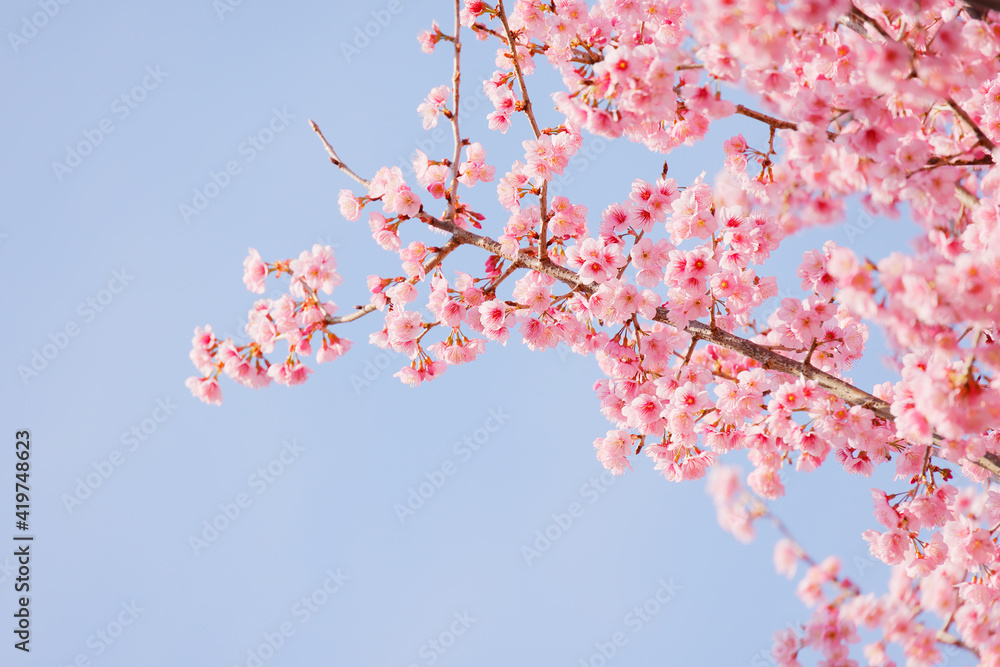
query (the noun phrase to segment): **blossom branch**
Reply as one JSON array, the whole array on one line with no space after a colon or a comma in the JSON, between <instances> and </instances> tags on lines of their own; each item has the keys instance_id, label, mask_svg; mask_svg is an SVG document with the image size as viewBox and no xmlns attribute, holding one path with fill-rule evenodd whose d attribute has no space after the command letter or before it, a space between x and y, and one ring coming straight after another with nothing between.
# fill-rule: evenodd
<instances>
[{"instance_id":1,"label":"blossom branch","mask_svg":"<svg viewBox=\"0 0 1000 667\"><path fill-rule=\"evenodd\" d=\"M765 346L696 320L691 322L683 329L695 339L699 339L740 354L756 361L765 369L811 380L824 389L847 403L869 409L879 418L891 424L895 421L889 403L843 380L814 367L779 354ZM535 257L525 256L518 259L523 267L554 277L588 298L597 290L592 285L580 284L578 274L570 269L539 260ZM422 218L429 225L452 234L459 243L477 246L495 255L502 255L500 244L493 239L464 230L449 222L437 219L425 214ZM996 476L1000 476L1000 457L988 453L973 462ZM668 309L658 306L654 320L672 326L677 326L670 320ZM941 442L940 436L935 435L935 440Z\"/></svg>"}]
</instances>

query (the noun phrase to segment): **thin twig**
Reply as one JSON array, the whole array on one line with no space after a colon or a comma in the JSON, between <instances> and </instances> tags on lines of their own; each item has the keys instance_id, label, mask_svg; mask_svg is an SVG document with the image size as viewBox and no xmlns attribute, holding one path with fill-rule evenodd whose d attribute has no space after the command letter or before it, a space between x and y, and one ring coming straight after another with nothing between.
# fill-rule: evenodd
<instances>
[{"instance_id":1,"label":"thin twig","mask_svg":"<svg viewBox=\"0 0 1000 667\"><path fill-rule=\"evenodd\" d=\"M326 139L316 123L310 119L309 123L314 132L319 136L324 146L330 157L331 162L337 166L342 171L354 180L366 188L370 187L370 181L362 178L347 166L339 157L335 151Z\"/></svg>"},{"instance_id":2,"label":"thin twig","mask_svg":"<svg viewBox=\"0 0 1000 667\"><path fill-rule=\"evenodd\" d=\"M362 306L357 306L355 311L349 315L334 317L326 317L324 321L326 324L331 325L340 324L350 322L361 318L377 309L375 305L369 304Z\"/></svg>"},{"instance_id":3,"label":"thin twig","mask_svg":"<svg viewBox=\"0 0 1000 667\"><path fill-rule=\"evenodd\" d=\"M432 271L453 251L459 247L461 243L453 237L446 242L444 246L440 247L434 256L424 267L424 274L427 275Z\"/></svg>"},{"instance_id":4,"label":"thin twig","mask_svg":"<svg viewBox=\"0 0 1000 667\"><path fill-rule=\"evenodd\" d=\"M749 108L741 104L736 106L736 113L765 123L771 127L772 131L776 129L782 129L797 130L798 126L796 123L776 118ZM836 139L838 135L831 131L827 131L827 136L831 141Z\"/></svg>"},{"instance_id":5,"label":"thin twig","mask_svg":"<svg viewBox=\"0 0 1000 667\"><path fill-rule=\"evenodd\" d=\"M548 235L548 213L546 209L547 203L547 181L543 181L540 196L540 202L541 210L540 214L541 220L539 236L538 259L544 262L548 260L547 248L548 242L547 233Z\"/></svg>"},{"instance_id":6,"label":"thin twig","mask_svg":"<svg viewBox=\"0 0 1000 667\"><path fill-rule=\"evenodd\" d=\"M797 125L796 123L775 118L749 108L741 104L736 106L736 113L746 116L765 123L773 128L784 129L797 130Z\"/></svg>"},{"instance_id":7,"label":"thin twig","mask_svg":"<svg viewBox=\"0 0 1000 667\"><path fill-rule=\"evenodd\" d=\"M511 51L511 56L516 76L521 88L523 109L529 120L536 140L541 136L541 134L533 113L532 107L517 54L516 41L509 26L507 16L504 7L503 0L498 0L498 16L504 28L507 43Z\"/></svg>"},{"instance_id":8,"label":"thin twig","mask_svg":"<svg viewBox=\"0 0 1000 667\"><path fill-rule=\"evenodd\" d=\"M512 261L506 270L487 287L483 290L484 294L495 294L496 288L506 280L519 266L518 261Z\"/></svg>"},{"instance_id":9,"label":"thin twig","mask_svg":"<svg viewBox=\"0 0 1000 667\"><path fill-rule=\"evenodd\" d=\"M996 148L996 144L994 144L984 132L958 104L951 98L951 97L947 97L946 102L956 115L970 127L976 135L980 144L991 151Z\"/></svg>"}]
</instances>

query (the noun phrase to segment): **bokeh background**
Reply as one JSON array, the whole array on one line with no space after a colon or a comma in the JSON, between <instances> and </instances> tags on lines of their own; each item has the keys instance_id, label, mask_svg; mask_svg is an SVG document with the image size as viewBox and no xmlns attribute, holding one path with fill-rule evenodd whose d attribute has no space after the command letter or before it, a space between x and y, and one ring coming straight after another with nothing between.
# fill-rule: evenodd
<instances>
[{"instance_id":1,"label":"bokeh background","mask_svg":"<svg viewBox=\"0 0 1000 667\"><path fill-rule=\"evenodd\" d=\"M397 275L399 261L373 244L365 222L348 223L338 215L337 192L354 184L332 167L306 120L314 119L350 166L368 177L381 165L403 165L418 146L434 157L451 156L451 143L423 131L416 107L430 89L450 79L450 51L422 55L415 35L434 21L451 27L450 3L403 0L348 3L185 0L169 3L98 3L10 0L0 13L5 39L0 55L6 102L0 109L4 213L0 220L0 262L7 287L0 295L6 323L0 384L5 444L0 473L0 544L14 542L14 432L31 429L32 652L13 649L14 547L0 547L0 663L7 665L510 665L768 665L771 633L809 618L789 581L773 573L774 531L763 524L756 542L744 546L719 529L703 483L669 484L641 457L634 472L612 480L594 458L592 441L608 429L591 386L601 376L594 360L560 350L537 354L514 342L415 390L391 376L405 360L366 344L375 315L341 328L356 345L346 357L321 367L304 386L254 391L223 381L224 406L204 406L184 389L193 327L212 324L217 333L240 338L253 295L242 286L242 260L252 246L268 261L295 256L315 243L334 246L344 283L332 296L344 312L365 300L367 274ZM871 525L869 488L876 483L830 467L811 475L786 477L787 498L773 505L812 555L839 554L847 574L869 591L884 591L886 570L872 560L859 533ZM656 179L664 159L636 146L588 137L589 164L575 161L557 187L575 203L587 204L592 223L607 204L626 199L632 178ZM766 267L787 295L803 295L794 272L803 252L830 238L877 258L907 244L910 222L868 219L852 204L847 225L809 231L787 241ZM468 39L464 53L462 133L486 145L488 160L504 174L529 135L523 116L506 136L487 131L481 81L493 72L496 47ZM669 155L670 174L682 184L721 168L721 142L741 130L753 143L767 138L751 120L720 121L704 144ZM868 355L853 377L863 387L892 378L876 331ZM542 60L530 81L541 122L557 121L546 96L555 82ZM478 269L484 256L463 248L448 261L456 268ZM471 193L481 211L498 213L490 184ZM422 505L409 514L399 512L423 486ZM504 219L493 215L483 229L496 237Z\"/></svg>"}]
</instances>

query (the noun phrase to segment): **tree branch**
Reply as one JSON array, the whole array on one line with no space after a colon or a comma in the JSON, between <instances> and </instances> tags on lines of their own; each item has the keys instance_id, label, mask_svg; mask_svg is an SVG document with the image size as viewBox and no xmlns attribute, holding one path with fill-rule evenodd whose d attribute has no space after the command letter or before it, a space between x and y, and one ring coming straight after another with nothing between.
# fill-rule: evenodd
<instances>
[{"instance_id":1,"label":"tree branch","mask_svg":"<svg viewBox=\"0 0 1000 667\"><path fill-rule=\"evenodd\" d=\"M1000 0L966 0L966 4L983 11L991 11L989 10L1000 12ZM981 15L975 18L982 18Z\"/></svg>"},{"instance_id":2,"label":"tree branch","mask_svg":"<svg viewBox=\"0 0 1000 667\"><path fill-rule=\"evenodd\" d=\"M538 126L533 113L532 107L517 54L516 45L516 40L509 26L503 2L503 0L498 0L498 16L504 28L507 42L511 52L511 57L517 80L518 80L522 95L523 109L528 118L536 140L540 137L541 133Z\"/></svg>"},{"instance_id":3,"label":"tree branch","mask_svg":"<svg viewBox=\"0 0 1000 667\"><path fill-rule=\"evenodd\" d=\"M334 317L329 317L325 318L325 322L330 325L341 324L353 321L361 318L377 309L375 305L369 304L362 306L356 306L357 310L349 315Z\"/></svg>"},{"instance_id":4,"label":"tree branch","mask_svg":"<svg viewBox=\"0 0 1000 667\"><path fill-rule=\"evenodd\" d=\"M336 152L325 138L317 124L310 119L309 123L314 132L319 136L330 157L331 162L347 175L367 189L371 185L369 181L359 176L344 163L340 159Z\"/></svg>"},{"instance_id":5,"label":"tree branch","mask_svg":"<svg viewBox=\"0 0 1000 667\"><path fill-rule=\"evenodd\" d=\"M453 84L453 111L450 119L453 128L454 142L454 155L452 167L452 179L449 196L448 219L454 222L456 214L458 181L462 142L459 127L460 79L460 59L461 45L459 33L461 26L460 15L462 0L455 0L454 39L453 37L454 51Z\"/></svg>"},{"instance_id":6,"label":"tree branch","mask_svg":"<svg viewBox=\"0 0 1000 667\"><path fill-rule=\"evenodd\" d=\"M523 110L528 118L536 141L540 138L541 133L535 118L523 73L519 61L516 48L516 40L509 26L503 0L498 0L498 16L503 26L507 42L511 52L511 56L516 76L522 95ZM547 182L543 181L539 198L540 202L540 216L541 220L539 238L538 259L544 262L548 260L547 251L548 216L547 205Z\"/></svg>"},{"instance_id":7,"label":"tree branch","mask_svg":"<svg viewBox=\"0 0 1000 667\"><path fill-rule=\"evenodd\" d=\"M757 111L740 104L736 108L736 113L762 122L770 126L772 130L781 129L797 130L798 126L796 123L776 118ZM828 138L832 141L836 139L838 135L831 131L827 131Z\"/></svg>"},{"instance_id":8,"label":"tree branch","mask_svg":"<svg viewBox=\"0 0 1000 667\"><path fill-rule=\"evenodd\" d=\"M950 97L945 100L948 105L960 119L970 127L976 135L981 145L991 151L997 147L984 132L958 104Z\"/></svg>"},{"instance_id":9,"label":"tree branch","mask_svg":"<svg viewBox=\"0 0 1000 667\"><path fill-rule=\"evenodd\" d=\"M780 129L784 129L797 130L797 125L796 123L775 118L749 108L741 104L736 106L736 113L746 116L765 123L773 128Z\"/></svg>"}]
</instances>

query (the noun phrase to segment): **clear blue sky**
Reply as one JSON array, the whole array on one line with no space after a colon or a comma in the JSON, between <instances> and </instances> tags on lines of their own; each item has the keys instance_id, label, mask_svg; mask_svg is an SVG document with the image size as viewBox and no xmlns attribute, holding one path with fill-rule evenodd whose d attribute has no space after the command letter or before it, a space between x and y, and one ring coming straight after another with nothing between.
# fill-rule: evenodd
<instances>
[{"instance_id":1,"label":"clear blue sky","mask_svg":"<svg viewBox=\"0 0 1000 667\"><path fill-rule=\"evenodd\" d=\"M223 407L201 405L183 386L194 370L187 358L193 327L211 323L218 332L237 334L254 298L241 283L243 259L252 245L268 260L292 257L316 242L333 245L345 280L333 297L343 309L365 301L365 275L398 271L397 260L373 245L364 222L347 223L337 214L337 192L353 185L330 164L306 120L312 117L354 169L367 176L426 142L415 107L432 87L448 82L452 63L446 52L421 55L415 34L435 20L450 26L449 2L243 2L222 16L211 0L164 3L60 3L13 0L3 7L0 65L8 102L0 110L5 213L0 220L0 262L7 286L0 297L7 320L0 387L4 425L0 543L13 545L14 432L31 430L32 638L30 655L13 650L13 559L0 555L0 665L174 666L291 665L600 665L597 646L625 637L608 665L745 665L766 654L773 630L808 618L790 583L772 573L772 530L747 547L720 531L702 483L668 484L641 458L633 472L607 485L590 443L608 429L591 388L600 373L593 359L509 345L414 391L390 376L403 361L366 344L375 317L342 328L356 345L347 357L320 368L305 386L252 391L225 381ZM871 525L868 481L833 469L787 480L788 498L774 505L813 555L840 554L848 571L868 590L884 590L884 572L868 563L860 532ZM589 207L592 224L605 205L626 198L632 177L656 178L664 160L627 144L591 144L602 159L585 169L572 165L564 194ZM521 118L507 137L485 131L485 101L463 119L464 134L482 142L501 175L520 154L526 126ZM669 156L671 173L682 184L720 167L721 141L749 125L727 121L704 145ZM830 227L792 239L768 267L788 292L800 293L794 271L802 252L831 237L847 245L845 230ZM906 223L881 221L853 245L878 257L912 233ZM492 72L493 47L470 40L465 51L467 96ZM189 221L179 210L231 163L234 174ZM423 483L445 480L405 523L394 508ZM854 378L867 387L888 377L876 347ZM560 537L529 564L522 551L547 529ZM37 375L23 379L17 370L47 349L50 357ZM459 267L474 269L483 258L466 249L454 255ZM537 103L545 122L554 122L540 74ZM371 43L345 55L347 45L370 23ZM565 530L549 526L575 503L577 515ZM66 152L82 142L94 146L77 160ZM478 202L495 199L489 185L478 189ZM484 229L496 237L502 224L493 216ZM451 155L446 141L435 155Z\"/></svg>"}]
</instances>

